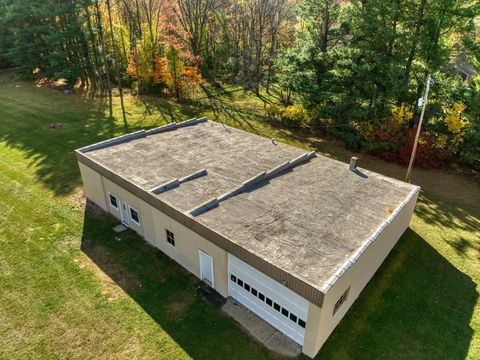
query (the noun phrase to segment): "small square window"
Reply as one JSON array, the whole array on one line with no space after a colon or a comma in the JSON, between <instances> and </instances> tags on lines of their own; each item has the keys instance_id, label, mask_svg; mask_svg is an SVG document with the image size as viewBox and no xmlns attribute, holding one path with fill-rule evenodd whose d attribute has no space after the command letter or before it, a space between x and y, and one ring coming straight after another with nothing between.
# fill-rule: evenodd
<instances>
[{"instance_id":1,"label":"small square window","mask_svg":"<svg viewBox=\"0 0 480 360\"><path fill-rule=\"evenodd\" d=\"M297 321L297 316L292 313L290 313L290 320L291 320L296 323Z\"/></svg>"},{"instance_id":2,"label":"small square window","mask_svg":"<svg viewBox=\"0 0 480 360\"><path fill-rule=\"evenodd\" d=\"M239 278L237 282L239 286L243 287L243 281L240 279Z\"/></svg>"},{"instance_id":3,"label":"small square window","mask_svg":"<svg viewBox=\"0 0 480 360\"><path fill-rule=\"evenodd\" d=\"M258 296L261 301L265 301L265 297L264 294L260 293L259 292Z\"/></svg>"},{"instance_id":4,"label":"small square window","mask_svg":"<svg viewBox=\"0 0 480 360\"><path fill-rule=\"evenodd\" d=\"M274 303L274 306L273 306L275 310L276 310L280 312L281 308L279 304L278 303Z\"/></svg>"},{"instance_id":5,"label":"small square window","mask_svg":"<svg viewBox=\"0 0 480 360\"><path fill-rule=\"evenodd\" d=\"M246 283L244 283L244 286L245 290L250 291L250 285Z\"/></svg>"},{"instance_id":6,"label":"small square window","mask_svg":"<svg viewBox=\"0 0 480 360\"><path fill-rule=\"evenodd\" d=\"M129 206L130 212L130 217L132 221L138 225L140 225L140 222L139 215L138 211L130 207Z\"/></svg>"},{"instance_id":7,"label":"small square window","mask_svg":"<svg viewBox=\"0 0 480 360\"><path fill-rule=\"evenodd\" d=\"M237 279L235 275L231 274L231 280L234 282L236 282Z\"/></svg>"},{"instance_id":8,"label":"small square window","mask_svg":"<svg viewBox=\"0 0 480 360\"><path fill-rule=\"evenodd\" d=\"M282 307L281 313L283 313L281 314L287 317L289 316L289 311L286 309Z\"/></svg>"},{"instance_id":9,"label":"small square window","mask_svg":"<svg viewBox=\"0 0 480 360\"><path fill-rule=\"evenodd\" d=\"M271 299L267 297L266 300L267 305L272 306L272 300Z\"/></svg>"},{"instance_id":10,"label":"small square window","mask_svg":"<svg viewBox=\"0 0 480 360\"><path fill-rule=\"evenodd\" d=\"M304 320L300 319L298 319L298 325L303 328L307 327L306 326L306 322Z\"/></svg>"},{"instance_id":11,"label":"small square window","mask_svg":"<svg viewBox=\"0 0 480 360\"><path fill-rule=\"evenodd\" d=\"M111 207L116 208L114 209L118 210L118 202L116 196L112 195L114 194L109 193L109 199Z\"/></svg>"},{"instance_id":12,"label":"small square window","mask_svg":"<svg viewBox=\"0 0 480 360\"><path fill-rule=\"evenodd\" d=\"M173 246L175 246L175 238L174 233L167 229L166 230L166 238L167 242Z\"/></svg>"},{"instance_id":13,"label":"small square window","mask_svg":"<svg viewBox=\"0 0 480 360\"><path fill-rule=\"evenodd\" d=\"M252 295L257 296L258 293L256 289L254 288L252 288L251 291Z\"/></svg>"}]
</instances>

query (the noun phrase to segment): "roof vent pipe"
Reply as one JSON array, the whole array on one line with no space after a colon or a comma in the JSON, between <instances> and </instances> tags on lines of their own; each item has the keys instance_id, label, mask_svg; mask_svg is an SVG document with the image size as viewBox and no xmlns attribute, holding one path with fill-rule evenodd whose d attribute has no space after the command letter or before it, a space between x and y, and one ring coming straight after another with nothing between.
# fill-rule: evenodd
<instances>
[{"instance_id":1,"label":"roof vent pipe","mask_svg":"<svg viewBox=\"0 0 480 360\"><path fill-rule=\"evenodd\" d=\"M357 168L357 164L358 158L356 157L352 157L350 160L350 162L349 169L353 171L355 171Z\"/></svg>"}]
</instances>

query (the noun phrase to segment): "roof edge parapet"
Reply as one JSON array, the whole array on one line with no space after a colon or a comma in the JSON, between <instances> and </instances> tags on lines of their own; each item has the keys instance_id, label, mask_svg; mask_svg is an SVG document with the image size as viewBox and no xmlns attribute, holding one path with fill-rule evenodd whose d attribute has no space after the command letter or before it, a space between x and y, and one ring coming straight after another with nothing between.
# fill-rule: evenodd
<instances>
[{"instance_id":1,"label":"roof edge parapet","mask_svg":"<svg viewBox=\"0 0 480 360\"><path fill-rule=\"evenodd\" d=\"M138 131L122 135L80 148L78 151L82 153L86 153L92 151L101 149L120 144L132 141L133 140L146 137L150 135L158 134L163 132L170 131L183 127L192 126L209 120L205 117L201 118L194 118L190 119L180 122L175 122L171 123L155 128L147 130L142 129Z\"/></svg>"}]
</instances>

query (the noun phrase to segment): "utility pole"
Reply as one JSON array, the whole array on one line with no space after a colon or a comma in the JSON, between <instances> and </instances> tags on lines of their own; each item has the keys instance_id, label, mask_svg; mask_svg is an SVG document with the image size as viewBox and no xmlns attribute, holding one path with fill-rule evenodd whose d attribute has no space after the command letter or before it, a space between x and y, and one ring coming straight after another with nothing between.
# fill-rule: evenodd
<instances>
[{"instance_id":1,"label":"utility pole","mask_svg":"<svg viewBox=\"0 0 480 360\"><path fill-rule=\"evenodd\" d=\"M426 88L425 94L423 100L421 115L419 121L412 151L407 171L405 181L409 183L411 182L411 178L414 161L415 159L416 151L419 139L421 129L423 121L425 111L428 99L431 81L431 75L428 75L427 83Z\"/></svg>"}]
</instances>

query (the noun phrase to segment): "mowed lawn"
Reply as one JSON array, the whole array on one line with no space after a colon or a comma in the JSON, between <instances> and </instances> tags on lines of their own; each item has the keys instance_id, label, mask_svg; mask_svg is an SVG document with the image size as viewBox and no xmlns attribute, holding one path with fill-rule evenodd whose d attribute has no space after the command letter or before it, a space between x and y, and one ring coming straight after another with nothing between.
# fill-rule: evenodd
<instances>
[{"instance_id":1,"label":"mowed lawn","mask_svg":"<svg viewBox=\"0 0 480 360\"><path fill-rule=\"evenodd\" d=\"M198 280L131 232L116 235L112 230L115 222L98 211L85 209L85 200L73 149L126 132L116 105L117 120L108 119L104 103L77 95L68 97L57 90L39 87L4 76L0 78L0 278L0 359L64 358L257 359L272 359L277 357L255 343L231 320L196 295L194 288ZM452 171L415 169L414 179L423 189L411 226L318 355L318 359L480 359L480 188L478 179L457 175ZM262 101L241 91L220 95L216 101L199 100L181 104L155 98L134 99L127 96L128 132L194 116L206 115L252 132L316 151L345 161L352 155L335 142L310 135L273 128L255 119L254 114L262 111ZM361 166L399 178L404 176L405 169L359 153ZM62 122L62 129L50 129L48 124Z\"/></svg>"}]
</instances>

